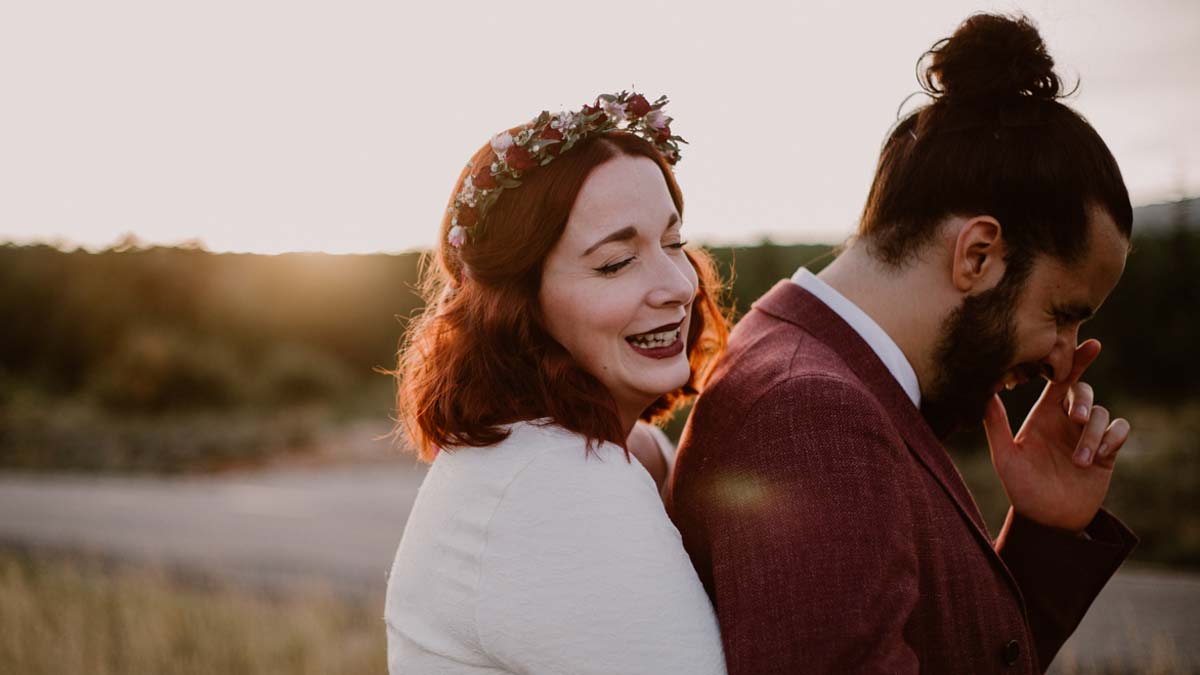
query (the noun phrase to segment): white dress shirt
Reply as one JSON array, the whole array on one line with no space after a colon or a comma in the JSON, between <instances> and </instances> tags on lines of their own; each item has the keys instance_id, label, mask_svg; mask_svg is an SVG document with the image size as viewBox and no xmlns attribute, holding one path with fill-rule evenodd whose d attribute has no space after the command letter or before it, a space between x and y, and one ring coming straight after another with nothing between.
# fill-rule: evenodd
<instances>
[{"instance_id":1,"label":"white dress shirt","mask_svg":"<svg viewBox=\"0 0 1200 675\"><path fill-rule=\"evenodd\" d=\"M813 294L853 328L876 354L903 389L915 406L919 408L921 398L919 382L914 370L902 351L890 336L866 313L839 292L806 269L801 266L792 277L791 281Z\"/></svg>"}]
</instances>

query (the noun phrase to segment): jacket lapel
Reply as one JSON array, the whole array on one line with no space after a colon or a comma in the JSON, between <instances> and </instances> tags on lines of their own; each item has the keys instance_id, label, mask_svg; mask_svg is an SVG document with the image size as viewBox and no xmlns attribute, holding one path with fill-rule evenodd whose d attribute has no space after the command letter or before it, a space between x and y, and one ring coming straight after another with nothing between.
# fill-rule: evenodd
<instances>
[{"instance_id":1,"label":"jacket lapel","mask_svg":"<svg viewBox=\"0 0 1200 675\"><path fill-rule=\"evenodd\" d=\"M994 554L992 543L977 505L948 454L903 389L871 348L853 328L823 302L793 282L784 279L753 304L753 308L798 326L837 353L882 404L914 456L936 480L981 541Z\"/></svg>"}]
</instances>

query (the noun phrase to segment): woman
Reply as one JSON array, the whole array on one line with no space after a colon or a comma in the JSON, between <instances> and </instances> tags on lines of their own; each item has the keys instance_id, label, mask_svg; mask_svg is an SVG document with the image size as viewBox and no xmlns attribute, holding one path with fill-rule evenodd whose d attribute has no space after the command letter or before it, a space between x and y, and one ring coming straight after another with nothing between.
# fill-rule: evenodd
<instances>
[{"instance_id":1,"label":"woman","mask_svg":"<svg viewBox=\"0 0 1200 675\"><path fill-rule=\"evenodd\" d=\"M602 95L578 113L547 114L498 136L476 154L460 176L441 228L441 246L424 279L428 308L412 328L399 360L399 417L423 459L432 462L407 524L390 576L385 611L392 673L724 673L723 658L714 613L648 471L626 451L626 440L640 420L656 420L695 393L724 344L727 324L714 299L716 276L706 255L682 248L682 198L670 167L680 156L660 99L652 104L639 94Z\"/></svg>"}]
</instances>

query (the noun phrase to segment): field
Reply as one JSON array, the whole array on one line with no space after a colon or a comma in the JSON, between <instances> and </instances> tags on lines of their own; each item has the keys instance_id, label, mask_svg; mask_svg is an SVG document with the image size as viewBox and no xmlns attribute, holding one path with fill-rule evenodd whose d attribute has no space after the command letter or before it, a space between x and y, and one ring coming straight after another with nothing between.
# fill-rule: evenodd
<instances>
[{"instance_id":1,"label":"field","mask_svg":"<svg viewBox=\"0 0 1200 675\"><path fill-rule=\"evenodd\" d=\"M281 594L240 587L203 577L175 575L154 567L128 565L110 560L62 557L0 549L0 672L27 675L59 675L63 673L87 673L91 675L131 675L161 673L192 675L383 673L387 669L381 598L346 597L316 586Z\"/></svg>"}]
</instances>

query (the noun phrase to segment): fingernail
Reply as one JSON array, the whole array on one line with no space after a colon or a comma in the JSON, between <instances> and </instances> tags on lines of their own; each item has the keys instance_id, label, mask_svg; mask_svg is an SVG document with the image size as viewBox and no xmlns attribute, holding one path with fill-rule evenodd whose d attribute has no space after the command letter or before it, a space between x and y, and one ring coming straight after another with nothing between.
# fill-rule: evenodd
<instances>
[{"instance_id":1,"label":"fingernail","mask_svg":"<svg viewBox=\"0 0 1200 675\"><path fill-rule=\"evenodd\" d=\"M1090 463L1091 452L1089 448L1085 447L1081 447L1074 453L1074 460L1079 464L1086 464Z\"/></svg>"},{"instance_id":2,"label":"fingernail","mask_svg":"<svg viewBox=\"0 0 1200 675\"><path fill-rule=\"evenodd\" d=\"M1088 411L1087 406L1081 405L1076 408L1076 413L1079 418L1086 419L1088 416Z\"/></svg>"},{"instance_id":3,"label":"fingernail","mask_svg":"<svg viewBox=\"0 0 1200 675\"><path fill-rule=\"evenodd\" d=\"M1099 456L1103 457L1107 455L1108 446L1106 443L1102 443L1099 447L1097 452Z\"/></svg>"}]
</instances>

